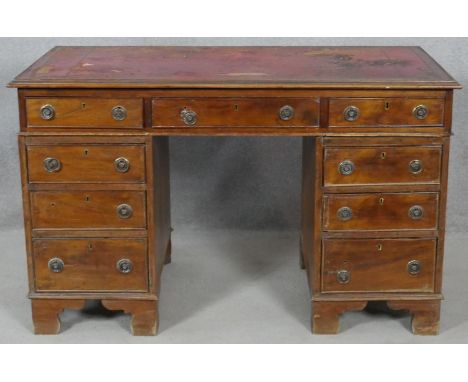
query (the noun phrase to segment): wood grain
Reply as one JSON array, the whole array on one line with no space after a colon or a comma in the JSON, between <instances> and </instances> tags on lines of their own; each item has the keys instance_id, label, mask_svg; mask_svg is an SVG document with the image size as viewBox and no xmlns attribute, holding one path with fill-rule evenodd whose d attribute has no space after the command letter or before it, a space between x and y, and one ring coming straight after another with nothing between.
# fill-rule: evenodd
<instances>
[{"instance_id":1,"label":"wood grain","mask_svg":"<svg viewBox=\"0 0 468 382\"><path fill-rule=\"evenodd\" d=\"M110 228L115 229L146 228L146 217L145 192L131 191L37 191L31 192L32 222L32 229L101 229ZM127 204L133 208L133 214L128 218L121 219L117 213L117 207L122 204Z\"/></svg>"},{"instance_id":2,"label":"wood grain","mask_svg":"<svg viewBox=\"0 0 468 382\"><path fill-rule=\"evenodd\" d=\"M181 118L181 112L186 109L197 113L197 122L192 126L193 128L210 126L215 127L249 127L266 128L274 126L286 128L291 127L318 127L319 119L319 102L317 98L279 98L275 97L267 98L204 98L159 98L153 99L152 108L152 126L157 128L172 127L186 128L187 126ZM279 111L284 106L291 106L294 110L294 116L289 120L282 120L279 115Z\"/></svg>"},{"instance_id":3,"label":"wood grain","mask_svg":"<svg viewBox=\"0 0 468 382\"><path fill-rule=\"evenodd\" d=\"M406 184L410 185L423 184L438 184L440 180L440 171L442 151L442 146L427 147L421 146L405 146L397 147L381 146L379 147L364 147L350 148L346 147L332 148L326 148L324 152L324 186L346 186ZM341 175L339 165L345 161L351 161L354 166L354 171L348 175ZM409 165L414 160L420 161L423 170L416 173L412 172Z\"/></svg>"},{"instance_id":4,"label":"wood grain","mask_svg":"<svg viewBox=\"0 0 468 382\"><path fill-rule=\"evenodd\" d=\"M92 239L41 239L33 241L33 252L35 275L35 285L36 291L96 291L101 292L111 291L130 292L148 292L148 273L146 239ZM56 257L61 259L64 264L63 271L56 273L51 271L48 267L49 260ZM127 259L132 262L133 268L129 273L121 273L117 268L118 260Z\"/></svg>"},{"instance_id":5,"label":"wood grain","mask_svg":"<svg viewBox=\"0 0 468 382\"><path fill-rule=\"evenodd\" d=\"M141 99L117 99L95 98L67 98L26 98L27 127L68 127L91 128L101 127L102 128L139 128L143 127L143 104ZM44 105L51 105L55 110L55 117L50 120L45 120L41 118L40 111ZM121 106L125 108L127 112L127 117L123 120L115 120L112 116L112 109L117 106Z\"/></svg>"},{"instance_id":6,"label":"wood grain","mask_svg":"<svg viewBox=\"0 0 468 382\"><path fill-rule=\"evenodd\" d=\"M145 182L145 160L144 145L59 145L40 146L32 145L27 147L29 183L141 183ZM60 161L61 166L58 172L48 172L44 167L45 158L55 158ZM129 169L125 172L118 172L114 161L119 158L125 158L129 163Z\"/></svg>"},{"instance_id":7,"label":"wood grain","mask_svg":"<svg viewBox=\"0 0 468 382\"><path fill-rule=\"evenodd\" d=\"M328 239L323 241L322 270L322 292L434 292L434 283L436 248L436 239ZM409 261L419 261L421 265L421 271L415 275L411 275L407 269ZM337 272L344 270L349 272L350 280L346 283L340 283L337 278Z\"/></svg>"},{"instance_id":8,"label":"wood grain","mask_svg":"<svg viewBox=\"0 0 468 382\"><path fill-rule=\"evenodd\" d=\"M345 98L341 99L330 99L329 104L329 126L336 127L341 127L382 126L443 126L444 116L444 99L416 98L369 98L364 99L356 98ZM359 110L359 115L357 119L353 121L347 121L344 117L344 110L350 106L356 106ZM425 105L428 109L428 116L424 119L417 119L413 114L413 109L420 105Z\"/></svg>"},{"instance_id":9,"label":"wood grain","mask_svg":"<svg viewBox=\"0 0 468 382\"><path fill-rule=\"evenodd\" d=\"M158 301L145 301L117 299L106 299L101 301L104 307L110 310L121 310L128 314L132 314L131 327L131 331L134 336L149 336L156 335L159 323L158 308Z\"/></svg>"},{"instance_id":10,"label":"wood grain","mask_svg":"<svg viewBox=\"0 0 468 382\"><path fill-rule=\"evenodd\" d=\"M438 203L438 193L379 193L377 194L329 194L324 197L323 227L324 231L351 230L369 231L382 230L398 230L437 229ZM412 219L409 215L409 209L414 206L419 206L423 208L423 216L419 219ZM338 214L339 208L347 207L352 210L352 218L346 221L341 220Z\"/></svg>"},{"instance_id":11,"label":"wood grain","mask_svg":"<svg viewBox=\"0 0 468 382\"><path fill-rule=\"evenodd\" d=\"M68 309L73 309L78 310L84 308L85 303L85 299L31 299L32 316L34 327L34 333L37 334L49 335L58 334L60 331L61 323L59 317L63 310Z\"/></svg>"}]
</instances>

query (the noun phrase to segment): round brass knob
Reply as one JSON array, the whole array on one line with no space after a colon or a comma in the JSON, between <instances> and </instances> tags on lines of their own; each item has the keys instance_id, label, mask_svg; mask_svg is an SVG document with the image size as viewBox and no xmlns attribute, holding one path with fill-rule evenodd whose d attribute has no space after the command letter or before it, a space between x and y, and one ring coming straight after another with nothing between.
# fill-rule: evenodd
<instances>
[{"instance_id":1,"label":"round brass knob","mask_svg":"<svg viewBox=\"0 0 468 382\"><path fill-rule=\"evenodd\" d=\"M348 207L342 207L338 209L337 214L338 218L343 221L347 221L351 219L352 219L353 213L352 214L352 209Z\"/></svg>"},{"instance_id":2,"label":"round brass knob","mask_svg":"<svg viewBox=\"0 0 468 382\"><path fill-rule=\"evenodd\" d=\"M51 259L48 262L48 266L49 270L55 273L59 273L63 271L64 266L64 262L59 258L56 257Z\"/></svg>"},{"instance_id":3,"label":"round brass knob","mask_svg":"<svg viewBox=\"0 0 468 382\"><path fill-rule=\"evenodd\" d=\"M413 110L413 116L418 119L421 120L425 119L428 115L428 110L427 106L423 105L417 105Z\"/></svg>"},{"instance_id":4,"label":"round brass knob","mask_svg":"<svg viewBox=\"0 0 468 382\"><path fill-rule=\"evenodd\" d=\"M58 172L61 168L61 164L60 160L55 158L50 157L46 157L43 162L44 168L47 172L53 173L54 172Z\"/></svg>"},{"instance_id":5,"label":"round brass knob","mask_svg":"<svg viewBox=\"0 0 468 382\"><path fill-rule=\"evenodd\" d=\"M122 121L126 119L127 117L127 110L122 106L116 106L112 108L111 114L113 119L118 121Z\"/></svg>"},{"instance_id":6,"label":"round brass knob","mask_svg":"<svg viewBox=\"0 0 468 382\"><path fill-rule=\"evenodd\" d=\"M343 175L350 175L354 172L355 168L354 164L353 162L349 160L345 160L339 164L339 172Z\"/></svg>"},{"instance_id":7,"label":"round brass knob","mask_svg":"<svg viewBox=\"0 0 468 382\"><path fill-rule=\"evenodd\" d=\"M133 269L133 263L128 259L121 259L116 263L116 267L118 271L124 274L126 274L130 273Z\"/></svg>"},{"instance_id":8,"label":"round brass knob","mask_svg":"<svg viewBox=\"0 0 468 382\"><path fill-rule=\"evenodd\" d=\"M416 275L420 273L421 269L421 265L420 261L416 260L412 260L408 262L407 266L407 270L410 275Z\"/></svg>"},{"instance_id":9,"label":"round brass knob","mask_svg":"<svg viewBox=\"0 0 468 382\"><path fill-rule=\"evenodd\" d=\"M422 162L419 160L413 160L409 162L409 168L412 174L417 174L421 172L422 172L423 166L422 167Z\"/></svg>"},{"instance_id":10,"label":"round brass knob","mask_svg":"<svg viewBox=\"0 0 468 382\"><path fill-rule=\"evenodd\" d=\"M119 204L121 205L117 206L117 213L120 219L127 219L131 217L133 213L133 210L131 206L127 204Z\"/></svg>"},{"instance_id":11,"label":"round brass knob","mask_svg":"<svg viewBox=\"0 0 468 382\"><path fill-rule=\"evenodd\" d=\"M48 104L43 106L42 106L40 110L40 115L42 119L47 120L52 120L55 116L55 110L53 106Z\"/></svg>"},{"instance_id":12,"label":"round brass knob","mask_svg":"<svg viewBox=\"0 0 468 382\"><path fill-rule=\"evenodd\" d=\"M130 167L130 163L128 159L124 157L120 157L114 160L114 166L117 172L124 173L128 172L128 171Z\"/></svg>"},{"instance_id":13,"label":"round brass knob","mask_svg":"<svg viewBox=\"0 0 468 382\"><path fill-rule=\"evenodd\" d=\"M338 283L342 284L346 284L350 282L350 272L346 270L339 270L336 275Z\"/></svg>"},{"instance_id":14,"label":"round brass knob","mask_svg":"<svg viewBox=\"0 0 468 382\"><path fill-rule=\"evenodd\" d=\"M193 111L187 109L183 109L180 114L181 119L182 119L185 124L191 126L196 124L197 120L197 113Z\"/></svg>"},{"instance_id":15,"label":"round brass knob","mask_svg":"<svg viewBox=\"0 0 468 382\"><path fill-rule=\"evenodd\" d=\"M294 116L294 109L292 106L286 105L282 107L281 107L279 111L279 116L281 120L286 121L287 121L293 118Z\"/></svg>"},{"instance_id":16,"label":"round brass knob","mask_svg":"<svg viewBox=\"0 0 468 382\"><path fill-rule=\"evenodd\" d=\"M345 120L351 122L357 120L360 114L360 109L354 106L349 106L347 107L346 107L343 114Z\"/></svg>"},{"instance_id":17,"label":"round brass knob","mask_svg":"<svg viewBox=\"0 0 468 382\"><path fill-rule=\"evenodd\" d=\"M414 220L418 220L422 218L424 213L423 207L416 205L411 207L410 208L408 212L409 217L413 219Z\"/></svg>"}]
</instances>

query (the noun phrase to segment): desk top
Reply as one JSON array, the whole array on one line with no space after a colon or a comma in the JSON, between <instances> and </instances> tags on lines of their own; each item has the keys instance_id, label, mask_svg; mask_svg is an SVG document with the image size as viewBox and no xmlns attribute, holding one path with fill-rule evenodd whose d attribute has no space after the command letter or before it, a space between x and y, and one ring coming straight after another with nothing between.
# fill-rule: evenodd
<instances>
[{"instance_id":1,"label":"desk top","mask_svg":"<svg viewBox=\"0 0 468 382\"><path fill-rule=\"evenodd\" d=\"M28 88L252 88L371 89L459 88L459 84L420 47L183 47L179 46L159 47L136 46L132 47L86 47L56 47L42 57L10 83L11 87Z\"/></svg>"}]
</instances>

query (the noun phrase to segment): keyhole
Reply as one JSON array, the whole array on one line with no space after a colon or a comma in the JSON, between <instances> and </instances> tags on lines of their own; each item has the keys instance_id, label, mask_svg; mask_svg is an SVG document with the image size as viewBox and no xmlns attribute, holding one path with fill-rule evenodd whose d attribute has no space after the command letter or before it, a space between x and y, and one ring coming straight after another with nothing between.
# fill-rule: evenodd
<instances>
[{"instance_id":1,"label":"keyhole","mask_svg":"<svg viewBox=\"0 0 468 382\"><path fill-rule=\"evenodd\" d=\"M84 150L84 155L87 156L88 156L89 150L87 149Z\"/></svg>"},{"instance_id":2,"label":"keyhole","mask_svg":"<svg viewBox=\"0 0 468 382\"><path fill-rule=\"evenodd\" d=\"M387 112L390 108L390 105L388 101L385 101L384 108Z\"/></svg>"},{"instance_id":3,"label":"keyhole","mask_svg":"<svg viewBox=\"0 0 468 382\"><path fill-rule=\"evenodd\" d=\"M93 249L93 244L92 243L88 243L88 250L90 253Z\"/></svg>"},{"instance_id":4,"label":"keyhole","mask_svg":"<svg viewBox=\"0 0 468 382\"><path fill-rule=\"evenodd\" d=\"M86 108L86 104L85 103L81 103L81 108L84 109Z\"/></svg>"},{"instance_id":5,"label":"keyhole","mask_svg":"<svg viewBox=\"0 0 468 382\"><path fill-rule=\"evenodd\" d=\"M381 159L386 159L386 152L381 152Z\"/></svg>"},{"instance_id":6,"label":"keyhole","mask_svg":"<svg viewBox=\"0 0 468 382\"><path fill-rule=\"evenodd\" d=\"M237 112L239 108L237 104L234 105L234 110Z\"/></svg>"},{"instance_id":7,"label":"keyhole","mask_svg":"<svg viewBox=\"0 0 468 382\"><path fill-rule=\"evenodd\" d=\"M377 244L377 251L382 251L383 247L382 244L378 243L380 244Z\"/></svg>"},{"instance_id":8,"label":"keyhole","mask_svg":"<svg viewBox=\"0 0 468 382\"><path fill-rule=\"evenodd\" d=\"M379 200L379 204L382 205L384 204L384 199L382 196Z\"/></svg>"},{"instance_id":9,"label":"keyhole","mask_svg":"<svg viewBox=\"0 0 468 382\"><path fill-rule=\"evenodd\" d=\"M90 196L88 195L85 196L85 201L88 202L90 201Z\"/></svg>"}]
</instances>

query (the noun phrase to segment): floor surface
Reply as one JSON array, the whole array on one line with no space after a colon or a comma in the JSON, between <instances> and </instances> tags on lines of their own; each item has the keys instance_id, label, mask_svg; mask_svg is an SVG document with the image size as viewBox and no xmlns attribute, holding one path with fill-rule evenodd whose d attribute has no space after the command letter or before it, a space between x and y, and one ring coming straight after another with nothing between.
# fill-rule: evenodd
<instances>
[{"instance_id":1,"label":"floor surface","mask_svg":"<svg viewBox=\"0 0 468 382\"><path fill-rule=\"evenodd\" d=\"M163 272L160 302L160 333L154 337L133 337L129 331L130 317L122 313L105 311L97 302L91 301L82 312L67 311L61 316L62 332L56 336L33 335L30 306L27 294L26 260L22 230L4 231L0 233L0 243L2 262L0 269L0 343L7 343L468 343L468 289L467 285L468 263L465 250L468 246L468 235L452 234L447 236L444 277L444 290L445 300L442 305L441 331L439 336L415 336L410 333L410 316L402 312L390 312L377 306L362 312L349 312L341 318L341 331L339 335L312 335L310 331L310 306L306 275L298 266L298 232L288 232L219 230L215 231L197 231L177 228L173 233L173 261Z\"/></svg>"}]
</instances>

